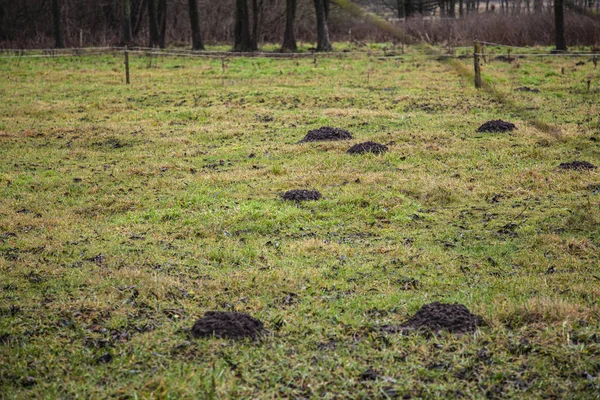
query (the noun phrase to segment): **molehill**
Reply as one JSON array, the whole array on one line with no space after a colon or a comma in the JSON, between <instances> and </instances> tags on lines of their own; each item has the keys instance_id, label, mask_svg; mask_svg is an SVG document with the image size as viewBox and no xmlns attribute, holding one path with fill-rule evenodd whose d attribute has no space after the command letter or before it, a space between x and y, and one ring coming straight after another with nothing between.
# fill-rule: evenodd
<instances>
[{"instance_id":1,"label":"molehill","mask_svg":"<svg viewBox=\"0 0 600 400\"><path fill-rule=\"evenodd\" d=\"M514 124L499 119L497 120L491 120L486 122L477 129L477 132L508 132L517 128Z\"/></svg>"},{"instance_id":2,"label":"molehill","mask_svg":"<svg viewBox=\"0 0 600 400\"><path fill-rule=\"evenodd\" d=\"M370 141L360 143L353 146L347 150L347 153L352 154L359 154L368 153L381 154L388 151L388 147L384 145Z\"/></svg>"},{"instance_id":3,"label":"molehill","mask_svg":"<svg viewBox=\"0 0 600 400\"><path fill-rule=\"evenodd\" d=\"M560 169L571 170L590 170L595 169L598 167L593 164L586 161L576 161L578 160L570 162L562 163L559 166Z\"/></svg>"},{"instance_id":4,"label":"molehill","mask_svg":"<svg viewBox=\"0 0 600 400\"><path fill-rule=\"evenodd\" d=\"M322 196L320 192L316 190L311 190L297 189L295 190L291 190L286 192L281 195L281 198L286 201L293 201L298 202L319 200Z\"/></svg>"},{"instance_id":5,"label":"molehill","mask_svg":"<svg viewBox=\"0 0 600 400\"><path fill-rule=\"evenodd\" d=\"M479 316L472 314L465 305L457 304L449 304L434 302L435 303L426 304L403 324L399 326L384 326L382 330L392 333L416 331L428 331L439 332L444 330L453 333L464 333L476 331L477 327L483 325L483 319Z\"/></svg>"},{"instance_id":6,"label":"molehill","mask_svg":"<svg viewBox=\"0 0 600 400\"><path fill-rule=\"evenodd\" d=\"M307 142L324 141L328 141L349 140L353 138L351 134L347 131L342 129L330 127L322 127L315 130L310 130L304 138L299 143Z\"/></svg>"},{"instance_id":7,"label":"molehill","mask_svg":"<svg viewBox=\"0 0 600 400\"><path fill-rule=\"evenodd\" d=\"M210 311L205 313L204 317L197 320L191 330L192 336L196 338L203 338L215 336L215 337L232 339L255 338L264 333L264 326L262 322L245 313Z\"/></svg>"}]
</instances>

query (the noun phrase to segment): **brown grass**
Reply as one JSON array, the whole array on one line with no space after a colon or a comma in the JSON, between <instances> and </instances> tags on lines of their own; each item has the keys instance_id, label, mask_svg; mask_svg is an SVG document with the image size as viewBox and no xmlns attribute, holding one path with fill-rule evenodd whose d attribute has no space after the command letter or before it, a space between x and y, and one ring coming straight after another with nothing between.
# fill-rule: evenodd
<instances>
[{"instance_id":1,"label":"brown grass","mask_svg":"<svg viewBox=\"0 0 600 400\"><path fill-rule=\"evenodd\" d=\"M577 321L589 321L594 315L593 311L579 304L575 304L562 299L546 297L536 297L531 299L519 306L511 305L499 313L498 318L505 326L511 329L515 329L529 325L543 326L559 324L565 325Z\"/></svg>"}]
</instances>

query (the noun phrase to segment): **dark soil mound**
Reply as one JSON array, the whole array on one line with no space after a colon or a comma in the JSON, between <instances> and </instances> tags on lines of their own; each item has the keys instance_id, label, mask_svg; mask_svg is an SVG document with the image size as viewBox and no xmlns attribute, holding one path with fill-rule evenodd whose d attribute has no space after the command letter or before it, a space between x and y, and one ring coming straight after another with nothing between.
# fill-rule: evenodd
<instances>
[{"instance_id":1,"label":"dark soil mound","mask_svg":"<svg viewBox=\"0 0 600 400\"><path fill-rule=\"evenodd\" d=\"M447 304L436 302L422 306L419 311L406 322L400 326L401 330L420 330L437 331L446 330L453 333L462 333L475 331L477 327L483 324L482 318L471 313L464 305L458 304Z\"/></svg>"},{"instance_id":2,"label":"dark soil mound","mask_svg":"<svg viewBox=\"0 0 600 400\"><path fill-rule=\"evenodd\" d=\"M559 166L559 168L567 170L589 170L598 168L594 165L586 161L571 161L573 162L561 163Z\"/></svg>"},{"instance_id":3,"label":"dark soil mound","mask_svg":"<svg viewBox=\"0 0 600 400\"><path fill-rule=\"evenodd\" d=\"M522 86L524 87L520 87L513 89L516 91L524 92L528 92L539 93L540 91L540 90L536 88L532 88L527 86Z\"/></svg>"},{"instance_id":4,"label":"dark soil mound","mask_svg":"<svg viewBox=\"0 0 600 400\"><path fill-rule=\"evenodd\" d=\"M507 132L516 129L515 125L509 122L504 121L499 119L500 120L491 120L486 122L478 128L477 132Z\"/></svg>"},{"instance_id":5,"label":"dark soil mound","mask_svg":"<svg viewBox=\"0 0 600 400\"><path fill-rule=\"evenodd\" d=\"M264 326L262 322L244 313L211 311L205 313L204 317L196 321L191 330L192 336L199 338L212 337L213 335L220 338L239 339L249 337L254 338L260 335L264 332Z\"/></svg>"},{"instance_id":6,"label":"dark soil mound","mask_svg":"<svg viewBox=\"0 0 600 400\"><path fill-rule=\"evenodd\" d=\"M346 153L353 154L372 153L376 154L380 154L388 151L388 147L384 145L370 141L365 142L357 144L348 149Z\"/></svg>"},{"instance_id":7,"label":"dark soil mound","mask_svg":"<svg viewBox=\"0 0 600 400\"><path fill-rule=\"evenodd\" d=\"M307 142L323 141L352 140L352 136L349 132L342 129L329 127L321 127L321 128L314 130L309 131L305 137L299 143Z\"/></svg>"},{"instance_id":8,"label":"dark soil mound","mask_svg":"<svg viewBox=\"0 0 600 400\"><path fill-rule=\"evenodd\" d=\"M296 190L291 190L286 192L282 194L281 199L288 201L294 201L298 202L305 201L317 200L321 198L321 193L315 190L309 190L300 189Z\"/></svg>"}]
</instances>

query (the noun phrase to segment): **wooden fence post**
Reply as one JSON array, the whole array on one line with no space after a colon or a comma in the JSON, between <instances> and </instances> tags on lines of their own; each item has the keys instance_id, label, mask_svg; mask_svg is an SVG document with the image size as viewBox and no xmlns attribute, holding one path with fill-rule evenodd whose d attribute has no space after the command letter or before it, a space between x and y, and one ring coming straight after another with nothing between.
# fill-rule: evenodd
<instances>
[{"instance_id":1,"label":"wooden fence post","mask_svg":"<svg viewBox=\"0 0 600 400\"><path fill-rule=\"evenodd\" d=\"M126 83L126 84L130 84L130 78L129 59L129 54L128 47L126 46L124 51L125 61Z\"/></svg>"},{"instance_id":2,"label":"wooden fence post","mask_svg":"<svg viewBox=\"0 0 600 400\"><path fill-rule=\"evenodd\" d=\"M474 71L475 87L479 89L482 85L480 66L480 58L481 48L478 40L475 37L474 44Z\"/></svg>"}]
</instances>

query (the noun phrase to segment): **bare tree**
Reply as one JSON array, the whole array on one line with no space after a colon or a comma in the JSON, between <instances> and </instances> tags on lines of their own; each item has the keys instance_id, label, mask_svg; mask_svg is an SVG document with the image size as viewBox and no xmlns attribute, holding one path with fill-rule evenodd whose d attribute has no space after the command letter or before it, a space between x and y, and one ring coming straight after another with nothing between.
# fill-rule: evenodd
<instances>
[{"instance_id":1,"label":"bare tree","mask_svg":"<svg viewBox=\"0 0 600 400\"><path fill-rule=\"evenodd\" d=\"M403 0L397 0L396 6L397 10L397 17L399 18L403 18L404 16L404 9Z\"/></svg>"},{"instance_id":2,"label":"bare tree","mask_svg":"<svg viewBox=\"0 0 600 400\"><path fill-rule=\"evenodd\" d=\"M263 10L263 0L252 0L252 23L251 42L252 50L258 50L258 42L260 34L261 18Z\"/></svg>"},{"instance_id":3,"label":"bare tree","mask_svg":"<svg viewBox=\"0 0 600 400\"><path fill-rule=\"evenodd\" d=\"M52 8L53 24L55 40L55 48L64 48L64 44L61 27L61 13L59 0L52 0Z\"/></svg>"},{"instance_id":4,"label":"bare tree","mask_svg":"<svg viewBox=\"0 0 600 400\"><path fill-rule=\"evenodd\" d=\"M329 37L328 22L328 7L326 5L327 0L314 0L317 23L317 46L316 50L319 52L325 52L333 50Z\"/></svg>"},{"instance_id":5,"label":"bare tree","mask_svg":"<svg viewBox=\"0 0 600 400\"><path fill-rule=\"evenodd\" d=\"M144 18L146 12L148 8L146 2L148 0L140 0L137 5L137 7L132 7L132 22L134 22L132 26L132 30L133 38L137 38L142 28Z\"/></svg>"},{"instance_id":6,"label":"bare tree","mask_svg":"<svg viewBox=\"0 0 600 400\"><path fill-rule=\"evenodd\" d=\"M160 42L160 38L158 22L156 4L156 0L146 0L148 7L149 33L150 31L150 47L157 47Z\"/></svg>"},{"instance_id":7,"label":"bare tree","mask_svg":"<svg viewBox=\"0 0 600 400\"><path fill-rule=\"evenodd\" d=\"M159 48L166 48L166 36L167 14L167 0L158 0L158 10L157 19L159 23L160 32L159 35Z\"/></svg>"},{"instance_id":8,"label":"bare tree","mask_svg":"<svg viewBox=\"0 0 600 400\"><path fill-rule=\"evenodd\" d=\"M567 51L567 48L565 38L564 13L564 9L563 0L554 0L555 25L556 41L556 51Z\"/></svg>"},{"instance_id":9,"label":"bare tree","mask_svg":"<svg viewBox=\"0 0 600 400\"><path fill-rule=\"evenodd\" d=\"M5 9L6 5L6 2L1 0L0 1L0 40L6 39L6 35L3 29L3 21L6 13Z\"/></svg>"},{"instance_id":10,"label":"bare tree","mask_svg":"<svg viewBox=\"0 0 600 400\"><path fill-rule=\"evenodd\" d=\"M281 50L283 52L293 51L297 50L297 47L295 35L295 21L297 5L297 0L286 0L286 24L283 42Z\"/></svg>"},{"instance_id":11,"label":"bare tree","mask_svg":"<svg viewBox=\"0 0 600 400\"><path fill-rule=\"evenodd\" d=\"M204 50L204 46L201 35L199 19L199 15L197 5L197 0L188 0L189 13L191 29L192 33L192 50Z\"/></svg>"},{"instance_id":12,"label":"bare tree","mask_svg":"<svg viewBox=\"0 0 600 400\"><path fill-rule=\"evenodd\" d=\"M404 0L404 14L405 18L409 18L412 14L414 10L413 11L413 6L412 1L414 0Z\"/></svg>"},{"instance_id":13,"label":"bare tree","mask_svg":"<svg viewBox=\"0 0 600 400\"><path fill-rule=\"evenodd\" d=\"M244 52L248 52L252 51L252 46L249 25L249 13L247 0L236 0L235 17L234 42L234 51Z\"/></svg>"},{"instance_id":14,"label":"bare tree","mask_svg":"<svg viewBox=\"0 0 600 400\"><path fill-rule=\"evenodd\" d=\"M131 43L133 39L133 34L131 22L131 0L122 0L122 44L127 45Z\"/></svg>"}]
</instances>

